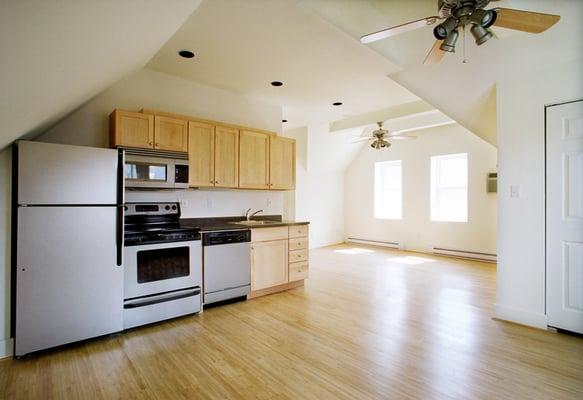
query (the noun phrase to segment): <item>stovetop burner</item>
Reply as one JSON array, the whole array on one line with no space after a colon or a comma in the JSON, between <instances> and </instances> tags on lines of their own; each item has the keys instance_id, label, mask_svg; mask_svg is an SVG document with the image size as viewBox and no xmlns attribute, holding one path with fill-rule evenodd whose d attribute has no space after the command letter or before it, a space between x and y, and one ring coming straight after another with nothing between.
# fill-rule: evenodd
<instances>
[{"instance_id":1,"label":"stovetop burner","mask_svg":"<svg viewBox=\"0 0 583 400\"><path fill-rule=\"evenodd\" d=\"M184 241L200 240L200 229L195 227L183 227L179 226L180 210L179 203L126 203L126 212L124 228L124 245L127 246Z\"/></svg>"}]
</instances>

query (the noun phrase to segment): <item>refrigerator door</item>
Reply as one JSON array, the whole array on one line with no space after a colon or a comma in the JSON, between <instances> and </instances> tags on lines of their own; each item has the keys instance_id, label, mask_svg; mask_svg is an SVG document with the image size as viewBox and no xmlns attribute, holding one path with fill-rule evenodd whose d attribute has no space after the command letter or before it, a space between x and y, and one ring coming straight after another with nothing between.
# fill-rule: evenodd
<instances>
[{"instance_id":1,"label":"refrigerator door","mask_svg":"<svg viewBox=\"0 0 583 400\"><path fill-rule=\"evenodd\" d=\"M27 141L18 141L18 204L37 205L46 205L50 204L63 205L85 204L110 205L118 203L118 150Z\"/></svg>"},{"instance_id":2,"label":"refrigerator door","mask_svg":"<svg viewBox=\"0 0 583 400\"><path fill-rule=\"evenodd\" d=\"M123 330L123 269L116 265L116 207L18 207L18 218L16 276L15 354L19 356L35 351Z\"/></svg>"}]
</instances>

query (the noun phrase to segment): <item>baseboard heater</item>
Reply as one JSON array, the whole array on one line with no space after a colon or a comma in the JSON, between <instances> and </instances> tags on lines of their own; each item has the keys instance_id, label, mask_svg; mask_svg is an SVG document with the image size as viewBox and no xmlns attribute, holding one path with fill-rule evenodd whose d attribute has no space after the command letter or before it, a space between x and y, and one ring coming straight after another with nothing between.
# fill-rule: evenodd
<instances>
[{"instance_id":1,"label":"baseboard heater","mask_svg":"<svg viewBox=\"0 0 583 400\"><path fill-rule=\"evenodd\" d=\"M386 247L398 249L402 249L402 245L398 242L377 241L375 240L362 239L350 237L349 236L346 240L346 242L348 242L366 244Z\"/></svg>"},{"instance_id":2,"label":"baseboard heater","mask_svg":"<svg viewBox=\"0 0 583 400\"><path fill-rule=\"evenodd\" d=\"M461 250L449 249L437 247L432 247L432 254L444 255L461 258L471 259L496 263L497 261L497 255L495 254L479 252Z\"/></svg>"}]
</instances>

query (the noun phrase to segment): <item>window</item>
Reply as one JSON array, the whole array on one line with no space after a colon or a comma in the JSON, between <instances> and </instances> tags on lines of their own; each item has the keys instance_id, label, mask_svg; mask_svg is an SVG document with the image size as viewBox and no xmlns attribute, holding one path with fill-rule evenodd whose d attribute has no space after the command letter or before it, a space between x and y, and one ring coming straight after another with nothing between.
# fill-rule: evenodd
<instances>
[{"instance_id":1,"label":"window","mask_svg":"<svg viewBox=\"0 0 583 400\"><path fill-rule=\"evenodd\" d=\"M467 222L468 198L468 172L467 153L456 154L431 157L431 220L436 221Z\"/></svg>"},{"instance_id":2,"label":"window","mask_svg":"<svg viewBox=\"0 0 583 400\"><path fill-rule=\"evenodd\" d=\"M402 175L401 160L393 161L379 162L375 163L375 207L374 214L375 218L384 219L402 219Z\"/></svg>"}]
</instances>

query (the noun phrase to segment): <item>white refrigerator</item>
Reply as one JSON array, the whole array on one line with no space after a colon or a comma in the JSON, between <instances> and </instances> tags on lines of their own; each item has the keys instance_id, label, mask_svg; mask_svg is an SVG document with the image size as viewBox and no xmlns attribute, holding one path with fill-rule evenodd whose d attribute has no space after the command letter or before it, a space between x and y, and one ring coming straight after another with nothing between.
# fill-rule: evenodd
<instances>
[{"instance_id":1,"label":"white refrigerator","mask_svg":"<svg viewBox=\"0 0 583 400\"><path fill-rule=\"evenodd\" d=\"M13 237L15 241L13 260L14 295L13 323L15 342L14 354L18 357L33 352L123 330L123 193L123 152L116 150L25 141L15 144L14 159L14 199Z\"/></svg>"}]
</instances>

